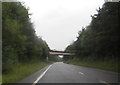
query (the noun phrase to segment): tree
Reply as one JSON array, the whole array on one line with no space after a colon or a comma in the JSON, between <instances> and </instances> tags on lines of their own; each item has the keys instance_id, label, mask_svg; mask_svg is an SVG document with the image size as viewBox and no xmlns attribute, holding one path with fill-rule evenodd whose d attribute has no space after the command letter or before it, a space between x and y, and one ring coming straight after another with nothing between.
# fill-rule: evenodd
<instances>
[{"instance_id":1,"label":"tree","mask_svg":"<svg viewBox=\"0 0 120 85\"><path fill-rule=\"evenodd\" d=\"M74 48L75 52L78 58L83 59L87 59L89 57L94 60L104 60L105 58L112 59L110 58L114 59L118 58L118 41L120 38L118 34L119 20L118 20L120 15L119 13L120 9L119 7L119 3L112 3L108 2L104 4L103 7L98 9L97 11L98 13L93 15L92 17L91 15L92 19L92 20L89 26L86 27L86 29L81 29L83 30L78 32L79 36L78 36L76 41L73 43L74 45L75 46L71 45L73 46L68 46L66 49L70 51L72 51L71 47Z\"/></svg>"},{"instance_id":2,"label":"tree","mask_svg":"<svg viewBox=\"0 0 120 85\"><path fill-rule=\"evenodd\" d=\"M18 64L23 62L27 62L27 61L39 59L39 60L44 59L49 55L49 48L46 42L44 41L35 34L35 31L33 25L30 20L28 12L28 8L27 10L20 2L3 2L2 5L2 27L3 25L2 32L2 49L3 55L2 53L3 59L3 72L7 72L8 71L13 67Z\"/></svg>"}]
</instances>

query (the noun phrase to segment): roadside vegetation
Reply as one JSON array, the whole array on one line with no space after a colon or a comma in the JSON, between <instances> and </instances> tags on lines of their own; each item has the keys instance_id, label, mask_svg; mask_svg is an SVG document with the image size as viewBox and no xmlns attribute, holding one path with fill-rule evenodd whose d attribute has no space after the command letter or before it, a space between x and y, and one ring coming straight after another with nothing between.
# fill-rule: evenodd
<instances>
[{"instance_id":1,"label":"roadside vegetation","mask_svg":"<svg viewBox=\"0 0 120 85\"><path fill-rule=\"evenodd\" d=\"M119 3L115 2L114 3L110 2L106 2L102 7L102 8L97 9L97 11L98 13L91 16L92 20L90 24L78 32L78 36L76 41L75 41L64 50L67 52L74 52L76 54L75 57L71 56L64 56L64 58L63 58L65 62L77 65L87 66L92 67L98 68L115 71L119 71L120 73L120 69L118 67L119 61L118 63L119 59L118 45L120 37L118 32L119 24L119 19L120 13Z\"/></svg>"},{"instance_id":2,"label":"roadside vegetation","mask_svg":"<svg viewBox=\"0 0 120 85\"><path fill-rule=\"evenodd\" d=\"M10 73L4 74L2 75L2 79L3 79L2 83L16 83L28 76L36 72L46 66L50 64L52 64L52 62L42 61L35 60L37 61L33 60L35 61L25 62L20 64L13 67L9 72Z\"/></svg>"},{"instance_id":3,"label":"roadside vegetation","mask_svg":"<svg viewBox=\"0 0 120 85\"><path fill-rule=\"evenodd\" d=\"M2 82L5 83L15 83L27 76L39 70L45 66L50 64L52 62L46 62L46 57L50 56L49 55L49 50L50 50L46 42L40 37L36 35L34 26L30 19L31 14L29 14L28 9L25 7L23 3L17 2L2 2L2 76L3 74Z\"/></svg>"},{"instance_id":4,"label":"roadside vegetation","mask_svg":"<svg viewBox=\"0 0 120 85\"><path fill-rule=\"evenodd\" d=\"M118 72L118 69L120 73L120 70L118 66L118 62L115 61L117 60L109 60L99 61L101 60L94 61L90 61L90 59L80 60L80 59L75 57L75 58L67 60L65 63L70 64L81 66L89 67L93 68L106 70Z\"/></svg>"}]
</instances>

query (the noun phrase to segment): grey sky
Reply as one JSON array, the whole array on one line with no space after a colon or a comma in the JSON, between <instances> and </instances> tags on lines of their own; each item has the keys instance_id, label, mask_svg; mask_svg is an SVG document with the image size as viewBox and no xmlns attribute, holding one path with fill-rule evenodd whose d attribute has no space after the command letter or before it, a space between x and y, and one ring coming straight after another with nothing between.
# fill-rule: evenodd
<instances>
[{"instance_id":1,"label":"grey sky","mask_svg":"<svg viewBox=\"0 0 120 85\"><path fill-rule=\"evenodd\" d=\"M24 1L26 6L30 8L29 13L32 13L31 19L34 24L34 25L36 32L37 35L42 37L48 44L51 49L62 50L63 50L70 44L75 40L78 34L78 31L81 30L82 26L85 27L90 23L91 19L90 15L92 15L96 13L96 9L103 6L104 0L22 0Z\"/></svg>"}]
</instances>

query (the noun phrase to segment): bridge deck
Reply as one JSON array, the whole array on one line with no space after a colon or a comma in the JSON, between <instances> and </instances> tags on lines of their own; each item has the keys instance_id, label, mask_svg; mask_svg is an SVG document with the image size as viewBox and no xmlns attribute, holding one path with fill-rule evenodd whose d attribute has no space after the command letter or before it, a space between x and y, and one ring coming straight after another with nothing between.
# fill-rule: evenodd
<instances>
[{"instance_id":1,"label":"bridge deck","mask_svg":"<svg viewBox=\"0 0 120 85\"><path fill-rule=\"evenodd\" d=\"M74 53L70 53L60 52L48 52L52 55L74 55Z\"/></svg>"}]
</instances>

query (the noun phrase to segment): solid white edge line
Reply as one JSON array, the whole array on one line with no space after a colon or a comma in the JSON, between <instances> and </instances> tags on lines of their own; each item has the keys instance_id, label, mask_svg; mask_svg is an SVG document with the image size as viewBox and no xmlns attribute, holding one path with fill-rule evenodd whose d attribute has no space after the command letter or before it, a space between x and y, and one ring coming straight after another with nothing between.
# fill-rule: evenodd
<instances>
[{"instance_id":1,"label":"solid white edge line","mask_svg":"<svg viewBox=\"0 0 120 85\"><path fill-rule=\"evenodd\" d=\"M42 78L52 65L51 65L42 73L32 85L34 85Z\"/></svg>"}]
</instances>

